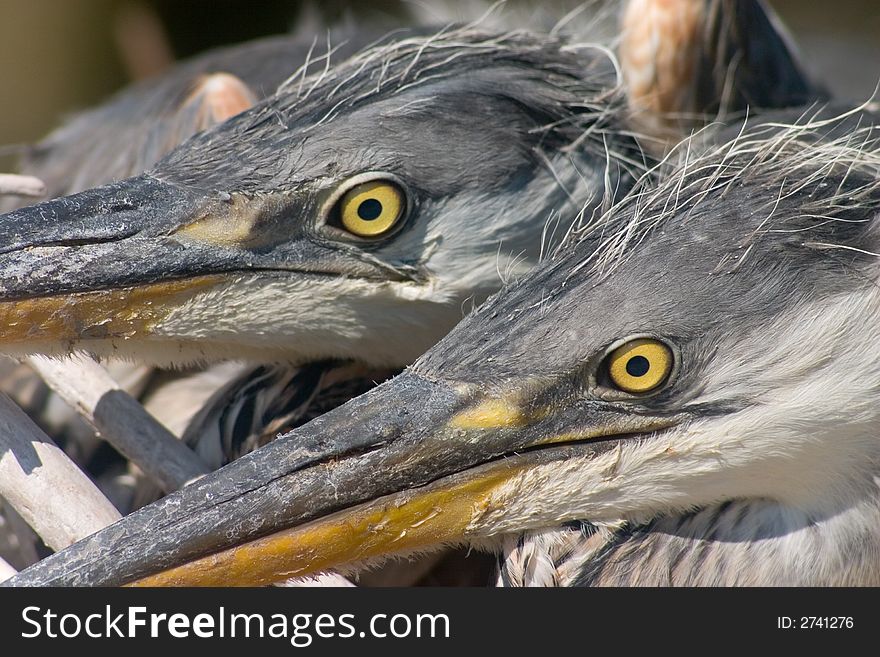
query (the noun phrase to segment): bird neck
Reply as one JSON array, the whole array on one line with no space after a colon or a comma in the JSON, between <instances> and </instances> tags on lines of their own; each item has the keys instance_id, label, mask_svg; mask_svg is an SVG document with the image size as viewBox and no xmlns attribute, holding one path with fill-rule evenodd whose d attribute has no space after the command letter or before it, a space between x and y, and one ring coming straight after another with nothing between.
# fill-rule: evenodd
<instances>
[{"instance_id":1,"label":"bird neck","mask_svg":"<svg viewBox=\"0 0 880 657\"><path fill-rule=\"evenodd\" d=\"M625 525L616 529L584 524L576 528L550 531L506 539L499 562L498 584L512 586L835 586L880 584L880 504L876 489L869 498L827 517L815 517L767 500L747 500L727 502L683 515L662 517L640 526Z\"/></svg>"}]
</instances>

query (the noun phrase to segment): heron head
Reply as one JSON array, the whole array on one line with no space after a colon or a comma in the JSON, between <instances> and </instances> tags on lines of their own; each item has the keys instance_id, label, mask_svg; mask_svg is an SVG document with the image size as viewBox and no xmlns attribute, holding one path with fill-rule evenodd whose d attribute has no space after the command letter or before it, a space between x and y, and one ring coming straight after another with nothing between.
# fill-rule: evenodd
<instances>
[{"instance_id":1,"label":"heron head","mask_svg":"<svg viewBox=\"0 0 880 657\"><path fill-rule=\"evenodd\" d=\"M465 301L479 301L498 288L505 273L515 274L537 261L545 225L559 214L570 216L582 203L602 204L606 180L625 188L625 163L635 150L633 138L623 135L615 68L602 48L570 48L556 37L500 36L462 30L378 46L312 77L292 77L271 97L216 128L191 138L143 175L7 214L0 221L3 244L0 260L0 341L6 351L64 352L79 349L163 362L230 357L263 359L355 358L372 364L400 366L410 362L461 318Z\"/></svg>"},{"instance_id":2,"label":"heron head","mask_svg":"<svg viewBox=\"0 0 880 657\"><path fill-rule=\"evenodd\" d=\"M856 112L844 118L748 127L722 146L684 146L680 165L660 184L643 187L549 260L480 307L402 375L174 495L36 567L30 583L121 583L142 577L147 584L255 583L452 543L491 544L505 536L583 521L617 527L739 499L770 500L785 514L811 524L840 513L876 493L878 405L878 314L878 135L871 115Z\"/></svg>"},{"instance_id":3,"label":"heron head","mask_svg":"<svg viewBox=\"0 0 880 657\"><path fill-rule=\"evenodd\" d=\"M709 134L680 146L662 182L639 189L537 272L494 298L414 365L410 373L457 391L456 398L470 400L453 411L444 425L478 443L501 435L525 452L495 467L519 472L493 489L490 507L471 526L497 533L576 520L631 524L737 499L768 499L817 522L876 494L879 362L873 346L880 335L878 282L880 136L873 113L824 111L816 114L759 119L737 131Z\"/></svg>"},{"instance_id":4,"label":"heron head","mask_svg":"<svg viewBox=\"0 0 880 657\"><path fill-rule=\"evenodd\" d=\"M693 11L694 2L630 2L624 23L622 87L614 59L604 47L581 44L575 36L484 33L472 26L414 37L398 35L334 66L326 53L323 72L306 77L308 62L270 97L224 123L185 142L143 175L0 216L0 350L14 354L83 351L161 363L234 358L262 361L349 358L380 366L405 366L448 331L464 313L500 287L504 279L530 268L569 228L580 210L587 220L631 185L632 171L643 168L642 146L657 152L669 130L634 136L635 126L654 125L644 114L684 114L705 121L704 111L741 111L748 103L780 107L822 94L803 72L762 3L711 2L711 11ZM224 88L233 92L235 110L251 101L246 89L223 75ZM120 144L127 155L145 144Z\"/></svg>"}]
</instances>

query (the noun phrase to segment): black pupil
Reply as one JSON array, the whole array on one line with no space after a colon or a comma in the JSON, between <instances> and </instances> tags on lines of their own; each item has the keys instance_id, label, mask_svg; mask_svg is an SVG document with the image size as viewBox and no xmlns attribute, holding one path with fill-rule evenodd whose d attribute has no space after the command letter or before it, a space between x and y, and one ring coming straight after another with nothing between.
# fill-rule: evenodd
<instances>
[{"instance_id":1,"label":"black pupil","mask_svg":"<svg viewBox=\"0 0 880 657\"><path fill-rule=\"evenodd\" d=\"M381 216L383 208L381 202L376 199L367 199L360 203L357 212L360 219L367 221L375 220Z\"/></svg>"},{"instance_id":2,"label":"black pupil","mask_svg":"<svg viewBox=\"0 0 880 657\"><path fill-rule=\"evenodd\" d=\"M629 375L635 377L641 377L648 373L650 366L648 359L643 356L634 356L627 361L626 370Z\"/></svg>"}]
</instances>

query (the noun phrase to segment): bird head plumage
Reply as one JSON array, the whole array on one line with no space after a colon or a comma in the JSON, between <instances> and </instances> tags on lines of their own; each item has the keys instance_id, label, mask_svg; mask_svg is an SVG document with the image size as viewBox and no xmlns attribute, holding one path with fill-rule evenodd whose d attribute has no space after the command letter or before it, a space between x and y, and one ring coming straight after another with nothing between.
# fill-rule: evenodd
<instances>
[{"instance_id":1,"label":"bird head plumage","mask_svg":"<svg viewBox=\"0 0 880 657\"><path fill-rule=\"evenodd\" d=\"M617 562L628 573L655 570L640 583L680 582L823 583L876 580L877 475L878 361L873 349L880 302L877 288L878 135L873 114L859 110L840 116L779 117L683 145L662 183L647 182L608 214L583 230L542 265L481 306L402 375L36 567L20 582L187 584L256 583L458 543L498 549L508 537L587 526L621 539L598 545L623 548L629 558ZM671 543L694 539L674 555L690 569L674 581L671 552L632 549L646 536ZM589 551L578 580L587 584L607 567L608 550ZM716 551L711 572L700 570L689 558L697 542ZM747 554L759 554L759 564L746 568ZM726 550L741 550L726 562L717 555Z\"/></svg>"},{"instance_id":2,"label":"bird head plumage","mask_svg":"<svg viewBox=\"0 0 880 657\"><path fill-rule=\"evenodd\" d=\"M612 60L603 48L573 48L560 39L516 34L497 36L464 29L377 46L316 76L290 78L273 96L213 129L195 136L140 176L8 214L0 222L4 238L1 310L7 319L1 340L8 351L62 352L80 349L162 362L228 358L279 359L354 358L376 365L400 366L412 360L461 318L463 302L480 301L502 284L499 275L516 274L537 260L546 224L589 201L598 207L615 193L604 184L626 187L627 167L638 166L638 147L621 129L618 82Z\"/></svg>"},{"instance_id":3,"label":"bird head plumage","mask_svg":"<svg viewBox=\"0 0 880 657\"><path fill-rule=\"evenodd\" d=\"M88 352L162 364L235 358L263 362L350 358L374 366L404 367L449 330L469 308L530 267L580 219L588 221L618 198L641 172L657 135L637 134L653 91L636 57L624 57L623 77L610 50L556 27L547 34L487 30L478 24L392 35L343 61L311 57L262 102L183 143L141 175L16 211L1 217L0 348L8 354ZM664 86L693 86L696 101L662 106L664 114L743 109L743 103L788 104L822 93L808 81L761 5L712 1L690 17L683 39L653 32L649 42L684 51L685 72L651 68ZM67 156L83 151L77 132L118 121L140 103L152 107L181 94L183 76L160 88L145 87L78 121L46 144L76 142ZM116 147L121 161L151 162L172 122L163 112L146 130L124 130L134 143L114 144L98 137L100 157L82 158L89 172ZM207 78L183 106L181 116L198 115L217 84L238 110L260 96L222 74ZM293 52L291 44L272 41L252 51L272 62L264 79L276 80L280 54ZM764 68L768 61L787 75L772 88L750 68ZM640 3L629 3L627 25L638 33L639 17L654 16ZM217 60L236 63L235 71L251 71L244 48ZM718 30L731 35L722 49L708 48ZM671 12L691 3L662 3L653 9ZM212 56L186 69L206 74Z\"/></svg>"}]
</instances>

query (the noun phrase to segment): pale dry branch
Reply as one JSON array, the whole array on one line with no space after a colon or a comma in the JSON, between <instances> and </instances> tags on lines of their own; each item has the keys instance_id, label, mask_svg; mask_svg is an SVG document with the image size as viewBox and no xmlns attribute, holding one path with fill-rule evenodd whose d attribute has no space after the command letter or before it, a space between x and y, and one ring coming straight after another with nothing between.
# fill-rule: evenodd
<instances>
[{"instance_id":1,"label":"pale dry branch","mask_svg":"<svg viewBox=\"0 0 880 657\"><path fill-rule=\"evenodd\" d=\"M95 532L120 518L120 514L91 481L37 425L13 402L4 394L0 394L0 494L37 533L49 547L59 550Z\"/></svg>"},{"instance_id":2,"label":"pale dry branch","mask_svg":"<svg viewBox=\"0 0 880 657\"><path fill-rule=\"evenodd\" d=\"M147 412L140 403L119 387L102 366L88 358L50 359L43 357L31 357L28 362L54 391L81 415L99 434L161 487L166 493L176 490L211 471L197 455Z\"/></svg>"},{"instance_id":3,"label":"pale dry branch","mask_svg":"<svg viewBox=\"0 0 880 657\"><path fill-rule=\"evenodd\" d=\"M16 574L17 570L1 557L0 558L0 582L10 578Z\"/></svg>"},{"instance_id":4,"label":"pale dry branch","mask_svg":"<svg viewBox=\"0 0 880 657\"><path fill-rule=\"evenodd\" d=\"M0 174L0 196L7 195L40 198L46 195L46 186L41 180L35 177L31 176L11 174Z\"/></svg>"}]
</instances>

